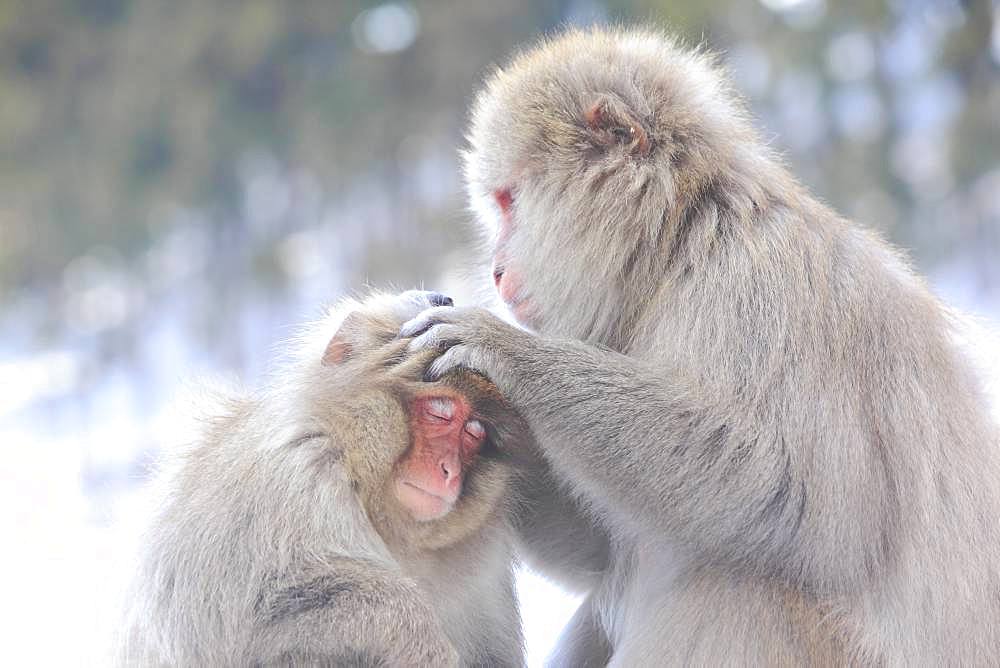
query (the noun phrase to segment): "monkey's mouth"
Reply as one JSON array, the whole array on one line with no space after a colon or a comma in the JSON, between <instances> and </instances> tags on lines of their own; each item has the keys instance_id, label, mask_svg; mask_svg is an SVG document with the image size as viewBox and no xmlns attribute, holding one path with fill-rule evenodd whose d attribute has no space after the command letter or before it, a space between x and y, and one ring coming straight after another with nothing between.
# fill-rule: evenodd
<instances>
[{"instance_id":1,"label":"monkey's mouth","mask_svg":"<svg viewBox=\"0 0 1000 668\"><path fill-rule=\"evenodd\" d=\"M537 311L533 302L519 289L513 294L508 294L502 289L497 289L501 299L507 308L517 321L526 326L531 326L537 315Z\"/></svg>"},{"instance_id":2,"label":"monkey's mouth","mask_svg":"<svg viewBox=\"0 0 1000 668\"><path fill-rule=\"evenodd\" d=\"M454 507L457 497L451 498L445 497L428 490L421 486L405 480L399 480L396 486L396 495L398 500L414 519L420 522L424 522L438 519L448 514Z\"/></svg>"},{"instance_id":3,"label":"monkey's mouth","mask_svg":"<svg viewBox=\"0 0 1000 668\"><path fill-rule=\"evenodd\" d=\"M517 321L524 325L531 326L537 314L532 302L525 298L520 298L511 303L507 304L508 308L514 316Z\"/></svg>"},{"instance_id":4,"label":"monkey's mouth","mask_svg":"<svg viewBox=\"0 0 1000 668\"><path fill-rule=\"evenodd\" d=\"M532 303L527 297L518 275L508 270L501 258L497 257L494 261L493 277L495 288L501 300L508 308L518 321L527 324L534 314Z\"/></svg>"},{"instance_id":5,"label":"monkey's mouth","mask_svg":"<svg viewBox=\"0 0 1000 668\"><path fill-rule=\"evenodd\" d=\"M501 299L518 322L530 327L538 312L532 302L526 298L520 275L515 271L510 271L507 245L514 230L514 186L507 186L493 190L493 197L500 213L500 228L493 260L492 276L495 288Z\"/></svg>"}]
</instances>

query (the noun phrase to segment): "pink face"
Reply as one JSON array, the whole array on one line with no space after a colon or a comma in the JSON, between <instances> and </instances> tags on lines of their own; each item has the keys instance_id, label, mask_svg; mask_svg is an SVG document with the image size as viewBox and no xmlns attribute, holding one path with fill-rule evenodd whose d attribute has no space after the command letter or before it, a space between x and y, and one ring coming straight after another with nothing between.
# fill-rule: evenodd
<instances>
[{"instance_id":1,"label":"pink face","mask_svg":"<svg viewBox=\"0 0 1000 668\"><path fill-rule=\"evenodd\" d=\"M464 475L477 456L486 436L484 426L472 416L471 407L466 399L457 393L420 397L414 400L410 408L411 448L401 461L395 483L395 493L399 502L417 521L430 521L447 515L454 506L461 492Z\"/></svg>"},{"instance_id":2,"label":"pink face","mask_svg":"<svg viewBox=\"0 0 1000 668\"><path fill-rule=\"evenodd\" d=\"M532 305L525 294L521 276L512 265L512 261L509 251L509 241L514 229L513 211L514 201L512 188L503 188L494 191L494 199L500 211L500 228L493 259L493 280L499 296L508 307L517 320L529 325L533 315Z\"/></svg>"}]
</instances>

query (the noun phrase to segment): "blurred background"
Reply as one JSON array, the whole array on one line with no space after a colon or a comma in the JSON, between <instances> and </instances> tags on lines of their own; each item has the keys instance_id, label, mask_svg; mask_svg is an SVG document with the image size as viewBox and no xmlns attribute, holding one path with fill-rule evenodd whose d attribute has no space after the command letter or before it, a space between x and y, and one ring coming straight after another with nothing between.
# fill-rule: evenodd
<instances>
[{"instance_id":1,"label":"blurred background","mask_svg":"<svg viewBox=\"0 0 1000 668\"><path fill-rule=\"evenodd\" d=\"M462 2L286 2L258 0L0 0L0 528L7 541L0 560L0 626L7 631L3 657L18 665L104 665L103 642L114 623L113 601L144 513L140 500L149 462L179 434L172 401L190 379L229 374L257 383L276 344L324 303L362 287L406 288L423 285L460 292L469 229L457 159L469 103L482 78L513 49L563 25L641 20L668 28L720 52L772 144L784 153L794 172L836 209L879 230L908 252L944 300L987 318L1000 318L1000 9L996 0L689 0L620 2L611 0L466 0ZM522 579L532 664L536 666L574 603L529 573ZM1000 348L985 348L985 359L1000 359Z\"/></svg>"}]
</instances>

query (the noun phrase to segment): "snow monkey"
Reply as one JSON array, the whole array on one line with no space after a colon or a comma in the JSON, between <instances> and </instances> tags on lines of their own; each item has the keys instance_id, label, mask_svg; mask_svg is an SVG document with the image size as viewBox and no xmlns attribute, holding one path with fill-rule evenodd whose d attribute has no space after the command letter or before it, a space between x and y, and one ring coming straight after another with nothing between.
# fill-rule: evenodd
<instances>
[{"instance_id":1,"label":"snow monkey","mask_svg":"<svg viewBox=\"0 0 1000 668\"><path fill-rule=\"evenodd\" d=\"M526 332L479 308L431 309L403 327L412 351L437 349L429 378L461 365L487 375L528 423L558 489L532 488L540 517L521 518L526 555L541 570L590 592L551 658L555 665L771 665L776 664L973 665L997 662L1000 651L1000 443L976 377L954 341L951 316L899 254L874 234L838 216L803 189L762 141L713 58L656 32L639 29L595 29L564 33L513 59L489 79L473 110L465 168L472 207L485 226L496 289ZM576 509L562 523L551 508Z\"/></svg>"},{"instance_id":2,"label":"snow monkey","mask_svg":"<svg viewBox=\"0 0 1000 668\"><path fill-rule=\"evenodd\" d=\"M405 356L405 341L393 341L402 323L432 305L452 302L438 293L411 292L399 296L377 295L362 303L348 301L304 337L291 361L266 392L231 398L168 479L166 500L152 526L136 586L124 661L128 665L225 666L276 665L375 665L384 666L523 665L523 644L512 577L512 544L506 489L517 454L505 451L506 443L525 443L524 426L487 380L464 371L431 384L420 382L427 360L396 363Z\"/></svg>"}]
</instances>

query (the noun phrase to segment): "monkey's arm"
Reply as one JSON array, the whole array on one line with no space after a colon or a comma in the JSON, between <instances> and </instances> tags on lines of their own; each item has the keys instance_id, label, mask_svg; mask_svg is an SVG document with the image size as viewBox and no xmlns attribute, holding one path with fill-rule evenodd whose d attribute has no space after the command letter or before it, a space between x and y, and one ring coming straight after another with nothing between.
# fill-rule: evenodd
<instances>
[{"instance_id":1,"label":"monkey's arm","mask_svg":"<svg viewBox=\"0 0 1000 668\"><path fill-rule=\"evenodd\" d=\"M864 578L879 563L891 521L892 484L870 451L859 460L852 443L838 443L839 434L805 434L779 419L762 428L749 418L750 408L708 389L679 370L658 369L618 353L576 341L541 338L508 325L483 309L429 310L403 328L402 336L422 333L410 343L411 351L430 347L445 351L428 371L433 376L455 366L467 366L488 375L517 410L526 418L552 471L604 513L648 531L660 532L707 556L753 570L835 589ZM834 450L823 476L808 475L817 448ZM841 504L850 510L834 515L835 523L825 513L826 504ZM846 493L864 486L864 494Z\"/></svg>"},{"instance_id":2,"label":"monkey's arm","mask_svg":"<svg viewBox=\"0 0 1000 668\"><path fill-rule=\"evenodd\" d=\"M572 498L543 460L525 465L514 482L517 501L523 507L513 516L520 543L519 551L527 564L567 588L578 593L590 592L608 567L610 549L609 538L586 512L580 502Z\"/></svg>"},{"instance_id":3,"label":"monkey's arm","mask_svg":"<svg viewBox=\"0 0 1000 668\"><path fill-rule=\"evenodd\" d=\"M440 628L436 615L422 597L415 583L402 575L370 560L338 557L326 561L321 569L302 574L291 581L283 582L262 595L256 607L256 632L249 651L248 663L254 665L402 665L457 666L458 655Z\"/></svg>"},{"instance_id":4,"label":"monkey's arm","mask_svg":"<svg viewBox=\"0 0 1000 668\"><path fill-rule=\"evenodd\" d=\"M600 668L607 665L611 657L611 649L604 631L597 622L593 599L589 597L581 603L559 637L556 647L546 660L546 668Z\"/></svg>"}]
</instances>

